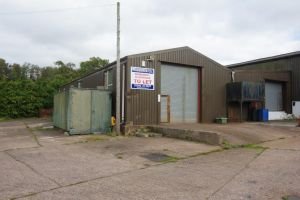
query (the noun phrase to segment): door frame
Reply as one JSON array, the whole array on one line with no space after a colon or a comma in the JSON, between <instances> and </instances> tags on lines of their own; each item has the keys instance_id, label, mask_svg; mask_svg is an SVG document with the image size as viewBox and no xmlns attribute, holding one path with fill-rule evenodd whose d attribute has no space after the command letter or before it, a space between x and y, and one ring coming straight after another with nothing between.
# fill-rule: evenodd
<instances>
[{"instance_id":1,"label":"door frame","mask_svg":"<svg viewBox=\"0 0 300 200\"><path fill-rule=\"evenodd\" d=\"M203 72L203 68L201 67L199 67L198 72L198 120L197 118L198 123L201 123L202 121L202 88Z\"/></svg>"},{"instance_id":2,"label":"door frame","mask_svg":"<svg viewBox=\"0 0 300 200\"><path fill-rule=\"evenodd\" d=\"M203 82L202 82L204 75L204 67L202 66L196 65L192 65L175 63L164 61L159 61L159 70L155 71L158 73L158 77L157 75L160 85L159 83L159 93L157 94L161 97L165 97L170 95L159 94L160 92L161 94L161 81L162 77L161 72L162 69L161 69L164 64L168 64L171 65L184 67L197 69L198 77L197 83L196 83L198 87L197 104L197 117L196 122L198 123L202 123L203 121L202 102L203 101L202 96L202 91ZM168 122L161 122L161 101L157 101L159 102L158 111L158 123L171 123L169 118Z\"/></svg>"},{"instance_id":3,"label":"door frame","mask_svg":"<svg viewBox=\"0 0 300 200\"><path fill-rule=\"evenodd\" d=\"M167 121L165 122L161 121L161 111L160 114L160 123L170 123L171 114L170 111L171 111L170 108L171 110L170 106L171 108L170 101L171 103L170 95L165 95L164 94L160 95L162 100L162 98L167 98ZM160 105L160 111L161 109L161 103Z\"/></svg>"}]
</instances>

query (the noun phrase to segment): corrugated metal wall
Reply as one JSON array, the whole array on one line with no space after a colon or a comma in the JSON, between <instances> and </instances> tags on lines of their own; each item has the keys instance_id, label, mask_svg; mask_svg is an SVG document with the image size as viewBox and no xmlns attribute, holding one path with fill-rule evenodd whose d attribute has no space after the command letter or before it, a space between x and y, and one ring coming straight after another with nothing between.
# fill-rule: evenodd
<instances>
[{"instance_id":1,"label":"corrugated metal wall","mask_svg":"<svg viewBox=\"0 0 300 200\"><path fill-rule=\"evenodd\" d=\"M131 90L130 83L130 66L141 66L142 60L146 60L146 56L140 56L142 57L128 58L126 69L126 92L127 92L125 100L126 116L125 116L127 124L131 122L135 124L159 124L159 118L157 117L159 113L159 109L158 105L157 100L160 89L160 72L158 67L159 63L157 61L153 62L147 62L146 67L155 69L155 91L137 90Z\"/></svg>"},{"instance_id":2,"label":"corrugated metal wall","mask_svg":"<svg viewBox=\"0 0 300 200\"><path fill-rule=\"evenodd\" d=\"M127 123L140 124L160 124L160 105L158 102L158 94L160 94L161 67L162 63L167 63L185 65L199 68L201 76L200 100L201 104L201 113L198 114L202 122L212 122L217 117L226 116L226 83L230 82L231 78L231 71L220 64L192 49L188 47L178 48L141 54L124 57L120 65L125 67L125 93L125 104L124 108L125 112L125 119ZM155 91L135 90L130 90L130 66L141 66L143 60L145 60L153 55L154 61L146 61L146 67L155 69ZM78 82L80 79L82 88L95 88L98 86L104 86L104 72L108 69L103 69L103 70L90 74L61 87L61 90L68 89L72 84L74 87L78 87ZM115 112L115 84L112 92L113 98L112 107L113 115ZM113 64L108 67L113 69L114 76L114 83L115 81L115 64Z\"/></svg>"},{"instance_id":3,"label":"corrugated metal wall","mask_svg":"<svg viewBox=\"0 0 300 200\"><path fill-rule=\"evenodd\" d=\"M202 83L201 94L202 122L210 122L219 116L226 116L226 83L230 82L230 71L214 61L188 47L174 49L130 56L128 57L127 70L127 78L126 115L126 120L129 124L131 122L134 124L158 124L160 121L160 107L158 101L158 94L161 93L160 88L161 72L160 68L162 63L172 63L197 67L202 70ZM150 56L154 57L154 61L146 62L146 67L155 69L156 91L130 90L130 66L141 66L143 60L145 60Z\"/></svg>"},{"instance_id":4,"label":"corrugated metal wall","mask_svg":"<svg viewBox=\"0 0 300 200\"><path fill-rule=\"evenodd\" d=\"M67 121L68 109L67 111L68 105L68 99L69 93L64 91L63 92L57 93L54 97L54 102L53 117L53 121L55 126L66 130L67 129L68 129L67 125L68 125Z\"/></svg>"},{"instance_id":5,"label":"corrugated metal wall","mask_svg":"<svg viewBox=\"0 0 300 200\"><path fill-rule=\"evenodd\" d=\"M291 95L291 90L292 86L291 77L291 72L285 71L273 71L253 70L241 70L239 67L238 69L234 69L235 73L235 81L237 82L244 81L263 82L268 81L283 82L283 100L284 110L289 113L291 113L291 100L292 102Z\"/></svg>"},{"instance_id":6,"label":"corrugated metal wall","mask_svg":"<svg viewBox=\"0 0 300 200\"><path fill-rule=\"evenodd\" d=\"M283 109L283 95L282 90L283 88L281 83L273 82L266 82L265 85L265 108L269 110L270 111L282 111Z\"/></svg>"},{"instance_id":7,"label":"corrugated metal wall","mask_svg":"<svg viewBox=\"0 0 300 200\"><path fill-rule=\"evenodd\" d=\"M266 61L259 63L248 64L233 68L235 71L235 69L260 70L264 71L268 70L277 71L291 71L292 73L292 100L299 101L300 101L300 56L294 56L296 57L283 58L278 60L274 60Z\"/></svg>"},{"instance_id":8,"label":"corrugated metal wall","mask_svg":"<svg viewBox=\"0 0 300 200\"><path fill-rule=\"evenodd\" d=\"M169 95L170 101L170 123L178 123L176 122L183 123L194 123L198 122L198 69L196 68L180 66L176 65L164 64L161 68L161 73L162 77L161 82L161 91L162 95ZM168 105L161 105L161 118L167 115L162 111Z\"/></svg>"},{"instance_id":9,"label":"corrugated metal wall","mask_svg":"<svg viewBox=\"0 0 300 200\"><path fill-rule=\"evenodd\" d=\"M79 81L80 83L80 87L83 88L89 88L94 89L98 87L96 86L104 86L104 71L99 71L84 77L80 79L76 79L76 80L61 87L60 90L67 90L72 86L76 88L79 86Z\"/></svg>"},{"instance_id":10,"label":"corrugated metal wall","mask_svg":"<svg viewBox=\"0 0 300 200\"><path fill-rule=\"evenodd\" d=\"M57 93L54 98L54 114L53 118L55 126L66 130L70 132L70 134L76 134L98 132L100 131L105 132L109 131L111 123L110 124L111 114L111 92L105 90L85 89L81 89L73 88L69 90Z\"/></svg>"},{"instance_id":11,"label":"corrugated metal wall","mask_svg":"<svg viewBox=\"0 0 300 200\"><path fill-rule=\"evenodd\" d=\"M113 64L108 67L106 67L99 71L90 74L81 78L79 78L61 87L60 90L61 91L70 89L71 86L78 88L79 86L79 81L80 83L80 87L82 88L97 89L98 86L103 87L105 86L105 79L104 75L106 71L111 70L112 70L113 76L113 83L117 82L116 81L116 66L117 65ZM112 91L111 89L112 95L112 114L115 115L115 106L116 88L116 84L113 84ZM126 62L122 61L122 65Z\"/></svg>"}]
</instances>

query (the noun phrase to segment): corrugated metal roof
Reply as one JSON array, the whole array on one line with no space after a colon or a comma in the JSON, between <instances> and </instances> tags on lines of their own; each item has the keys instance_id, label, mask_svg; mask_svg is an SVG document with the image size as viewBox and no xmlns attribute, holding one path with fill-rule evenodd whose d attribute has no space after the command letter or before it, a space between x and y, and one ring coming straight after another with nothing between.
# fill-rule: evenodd
<instances>
[{"instance_id":1,"label":"corrugated metal roof","mask_svg":"<svg viewBox=\"0 0 300 200\"><path fill-rule=\"evenodd\" d=\"M69 82L61 86L60 87L60 88L65 86L69 84L84 78L90 75L95 73L106 69L116 64L116 61L114 61L99 69L91 71L92 72L87 72L87 73ZM120 59L121 61L122 62L126 60L127 58L127 56L123 57Z\"/></svg>"},{"instance_id":2,"label":"corrugated metal roof","mask_svg":"<svg viewBox=\"0 0 300 200\"><path fill-rule=\"evenodd\" d=\"M251 64L260 63L272 60L276 60L286 58L297 56L300 56L300 51L295 51L297 52L294 52L283 54L278 55L269 57L262 58L249 61L233 64L227 65L226 67L230 68L234 68L242 66Z\"/></svg>"},{"instance_id":3,"label":"corrugated metal roof","mask_svg":"<svg viewBox=\"0 0 300 200\"><path fill-rule=\"evenodd\" d=\"M189 47L188 46L184 46L182 47L172 48L168 49L153 51L136 54L125 56L121 58L121 62L125 61L126 59L130 57L131 58L145 56L154 54L158 54L170 52L182 50L190 50L211 61L215 63L220 67L224 69L228 69L226 67L210 58ZM101 71L110 67L116 64L116 61L112 62L100 69L95 70L87 73L84 75L73 80L72 81L61 86L59 87L63 87L71 83L84 78L99 71Z\"/></svg>"},{"instance_id":4,"label":"corrugated metal roof","mask_svg":"<svg viewBox=\"0 0 300 200\"><path fill-rule=\"evenodd\" d=\"M225 69L228 69L225 66L219 63L203 54L199 52L188 46L183 46L181 47L173 48L161 50L147 52L136 54L129 55L127 56L131 58L145 56L155 54L160 54L170 52L182 50L188 50L192 51L216 64Z\"/></svg>"}]
</instances>

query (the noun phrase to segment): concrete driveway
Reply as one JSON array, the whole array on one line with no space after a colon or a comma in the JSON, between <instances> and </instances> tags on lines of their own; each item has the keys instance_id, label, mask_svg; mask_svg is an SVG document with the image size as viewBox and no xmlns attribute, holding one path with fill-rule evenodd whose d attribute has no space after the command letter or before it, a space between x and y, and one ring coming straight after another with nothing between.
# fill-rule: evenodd
<instances>
[{"instance_id":1,"label":"concrete driveway","mask_svg":"<svg viewBox=\"0 0 300 200\"><path fill-rule=\"evenodd\" d=\"M288 129L284 130L285 137L275 138L258 146L252 145L247 145L243 147L222 149L221 147L166 138L135 138L99 136L65 136L61 130L39 128L40 124L48 121L38 119L0 122L0 199L119 199L123 200L142 199L226 199L230 200L251 199L279 199L289 196L300 196L300 130L294 129L289 133ZM269 131L276 130L276 127L269 127Z\"/></svg>"}]
</instances>

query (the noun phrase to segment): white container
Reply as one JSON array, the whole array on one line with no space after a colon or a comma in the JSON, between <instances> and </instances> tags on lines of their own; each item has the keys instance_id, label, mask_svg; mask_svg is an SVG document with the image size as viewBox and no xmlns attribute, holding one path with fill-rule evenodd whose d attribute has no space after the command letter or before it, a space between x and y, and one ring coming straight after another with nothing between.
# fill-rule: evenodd
<instances>
[{"instance_id":1,"label":"white container","mask_svg":"<svg viewBox=\"0 0 300 200\"><path fill-rule=\"evenodd\" d=\"M300 118L300 101L293 101L292 104L292 111L293 115L297 118Z\"/></svg>"}]
</instances>

